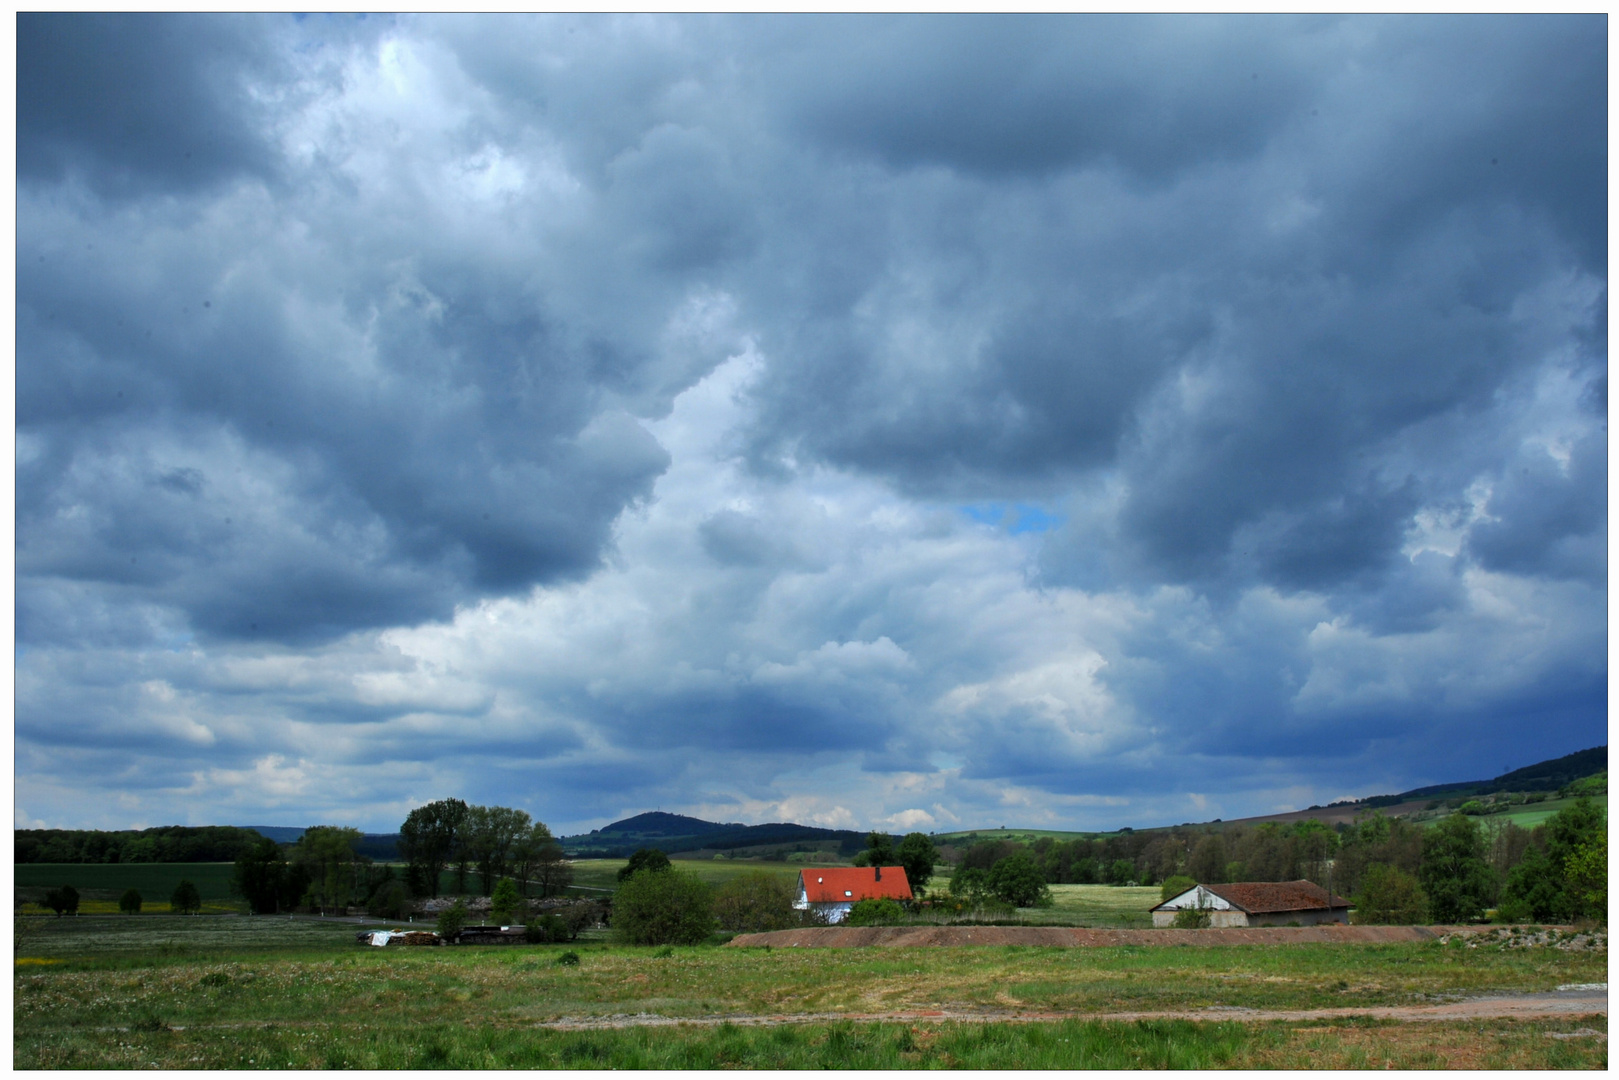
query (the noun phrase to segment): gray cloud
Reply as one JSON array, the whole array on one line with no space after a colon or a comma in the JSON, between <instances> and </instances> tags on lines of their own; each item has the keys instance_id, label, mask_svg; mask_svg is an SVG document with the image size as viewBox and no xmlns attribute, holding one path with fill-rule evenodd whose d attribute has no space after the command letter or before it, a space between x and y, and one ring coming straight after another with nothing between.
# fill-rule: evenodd
<instances>
[{"instance_id":1,"label":"gray cloud","mask_svg":"<svg viewBox=\"0 0 1619 1080\"><path fill-rule=\"evenodd\" d=\"M210 820L334 818L391 828L412 803L455 793L582 825L658 805L744 821L1121 824L1246 812L1469 775L1593 744L1606 727L1606 46L1601 18L765 17L340 18L26 15L19 20L16 463L19 817L73 823L83 789L158 819L181 801Z\"/></svg>"}]
</instances>

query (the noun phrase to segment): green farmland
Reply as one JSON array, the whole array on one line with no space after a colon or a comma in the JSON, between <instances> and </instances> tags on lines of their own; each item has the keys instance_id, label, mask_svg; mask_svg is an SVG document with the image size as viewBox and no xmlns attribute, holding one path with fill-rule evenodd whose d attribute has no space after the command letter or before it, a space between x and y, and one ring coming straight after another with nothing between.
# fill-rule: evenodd
<instances>
[{"instance_id":1,"label":"green farmland","mask_svg":"<svg viewBox=\"0 0 1619 1080\"><path fill-rule=\"evenodd\" d=\"M136 888L148 903L155 901L166 902L179 882L187 878L196 885L204 901L232 901L229 885L233 869L232 863L29 864L15 864L15 884L19 899L38 901L48 889L71 884L84 899L115 900L127 889Z\"/></svg>"},{"instance_id":2,"label":"green farmland","mask_svg":"<svg viewBox=\"0 0 1619 1080\"><path fill-rule=\"evenodd\" d=\"M1606 953L1428 944L1070 948L987 947L814 949L636 948L589 942L548 946L377 949L354 944L354 924L279 918L85 918L42 921L21 943L14 973L14 1066L21 1069L650 1068L1606 1068L1606 1015L1410 1023L1348 1015L1335 1019L1242 1021L1236 1010L1394 1007L1606 981ZM1169 1010L1163 1019L1109 1018L1133 1010ZM1030 1011L1046 1015L1036 1022L1011 1022ZM661 1018L661 1026L636 1026L637 1018Z\"/></svg>"}]
</instances>

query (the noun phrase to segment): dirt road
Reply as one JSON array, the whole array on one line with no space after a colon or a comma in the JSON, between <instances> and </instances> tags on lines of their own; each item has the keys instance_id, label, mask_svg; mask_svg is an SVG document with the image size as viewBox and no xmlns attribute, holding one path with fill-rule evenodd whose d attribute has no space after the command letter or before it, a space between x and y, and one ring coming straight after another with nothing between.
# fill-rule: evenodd
<instances>
[{"instance_id":1,"label":"dirt road","mask_svg":"<svg viewBox=\"0 0 1619 1080\"><path fill-rule=\"evenodd\" d=\"M1411 1022L1438 1022L1483 1019L1545 1019L1608 1014L1606 984L1534 994L1491 995L1440 1004L1288 1010L1211 1007L1195 1010L1173 1010L1086 1012L962 1010L906 1010L878 1013L847 1012L774 1014L743 1014L679 1019L648 1013L555 1019L536 1026L562 1030L580 1030L689 1025L709 1027L722 1025L761 1026L841 1022L1047 1022L1069 1020L1125 1021L1171 1019L1256 1022L1271 1021L1314 1021L1364 1017Z\"/></svg>"}]
</instances>

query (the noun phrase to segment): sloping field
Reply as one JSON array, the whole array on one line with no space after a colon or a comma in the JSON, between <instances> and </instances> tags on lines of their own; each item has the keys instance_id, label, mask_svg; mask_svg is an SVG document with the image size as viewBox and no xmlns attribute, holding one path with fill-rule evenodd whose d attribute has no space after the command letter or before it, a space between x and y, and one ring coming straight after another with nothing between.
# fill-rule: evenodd
<instances>
[{"instance_id":1,"label":"sloping field","mask_svg":"<svg viewBox=\"0 0 1619 1080\"><path fill-rule=\"evenodd\" d=\"M1136 945L1288 945L1314 943L1351 943L1366 944L1427 942L1448 934L1477 932L1479 928L1444 926L1358 926L1324 925L1312 927L1271 927L1133 930L1025 926L869 927L821 927L739 935L731 940L728 947L824 947L831 948L988 945L992 946L1109 947Z\"/></svg>"}]
</instances>

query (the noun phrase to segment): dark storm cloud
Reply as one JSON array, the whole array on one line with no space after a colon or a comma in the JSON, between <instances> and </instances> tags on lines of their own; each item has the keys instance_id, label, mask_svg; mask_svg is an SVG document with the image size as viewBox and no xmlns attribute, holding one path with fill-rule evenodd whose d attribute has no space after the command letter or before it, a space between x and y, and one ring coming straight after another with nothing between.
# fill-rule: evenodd
<instances>
[{"instance_id":1,"label":"dark storm cloud","mask_svg":"<svg viewBox=\"0 0 1619 1080\"><path fill-rule=\"evenodd\" d=\"M274 152L263 137L268 111L249 94L250 80L274 78L285 70L266 35L273 28L261 17L237 16L23 13L17 19L17 167L23 182L55 182L72 172L82 174L98 189L125 193L189 190L243 173L267 175L275 170Z\"/></svg>"},{"instance_id":2,"label":"dark storm cloud","mask_svg":"<svg viewBox=\"0 0 1619 1080\"><path fill-rule=\"evenodd\" d=\"M1300 791L1458 779L1419 772L1440 759L1486 776L1532 717L1551 754L1599 742L1606 668L1606 23L1603 18L819 17L341 18L28 15L19 18L16 471L19 785L62 807L80 769L109 792L298 808L325 787L392 828L406 798L516 799L569 821L696 801L845 823L977 817L1015 797L1048 816L1080 812L1076 800L1204 793L1246 805Z\"/></svg>"}]
</instances>

